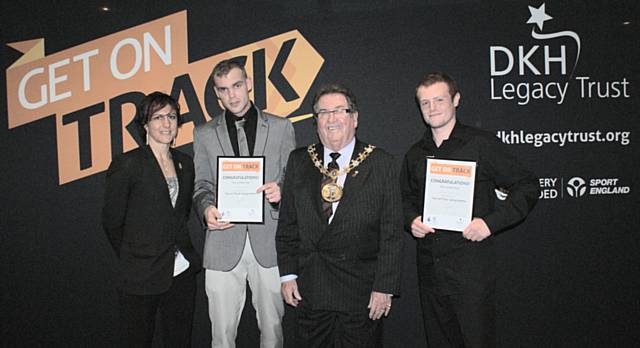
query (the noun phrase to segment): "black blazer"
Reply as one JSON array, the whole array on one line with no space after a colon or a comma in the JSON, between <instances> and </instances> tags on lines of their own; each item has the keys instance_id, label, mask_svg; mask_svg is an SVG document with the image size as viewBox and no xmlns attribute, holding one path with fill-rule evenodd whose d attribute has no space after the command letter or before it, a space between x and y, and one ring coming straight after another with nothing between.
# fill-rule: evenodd
<instances>
[{"instance_id":1,"label":"black blazer","mask_svg":"<svg viewBox=\"0 0 640 348\"><path fill-rule=\"evenodd\" d=\"M306 147L292 151L286 168L276 241L280 275L294 274L298 275L297 283L305 305L315 310L356 311L366 311L371 291L395 294L399 292L403 238L400 195L395 162L389 154L380 149L375 149L372 154L346 177L343 196L330 225L322 215L320 188L322 176L310 159ZM364 144L357 140L352 159L364 149ZM319 158L323 157L323 147L318 145Z\"/></svg>"},{"instance_id":2,"label":"black blazer","mask_svg":"<svg viewBox=\"0 0 640 348\"><path fill-rule=\"evenodd\" d=\"M179 193L175 207L172 206L166 181L159 164L148 146L141 147L116 157L112 162L107 172L105 196L102 218L103 227L111 244L119 259L120 267L119 288L127 293L143 295L157 294L168 290L173 281L174 251L176 246L190 263L190 267L186 272L194 273L201 269L201 259L194 250L188 233L187 222L191 208L194 176L193 158L174 149L170 149L179 183Z\"/></svg>"}]
</instances>

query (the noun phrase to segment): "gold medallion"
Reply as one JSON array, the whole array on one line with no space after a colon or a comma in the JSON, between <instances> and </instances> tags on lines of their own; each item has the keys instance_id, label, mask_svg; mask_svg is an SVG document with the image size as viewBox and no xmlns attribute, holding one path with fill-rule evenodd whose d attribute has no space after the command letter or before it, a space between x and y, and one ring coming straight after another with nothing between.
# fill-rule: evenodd
<instances>
[{"instance_id":1,"label":"gold medallion","mask_svg":"<svg viewBox=\"0 0 640 348\"><path fill-rule=\"evenodd\" d=\"M321 194L323 199L324 200L331 203L339 201L342 197L343 193L343 188L335 182L324 184L321 190Z\"/></svg>"},{"instance_id":2,"label":"gold medallion","mask_svg":"<svg viewBox=\"0 0 640 348\"><path fill-rule=\"evenodd\" d=\"M356 158L351 160L349 165L345 168L338 170L330 170L324 167L322 162L318 159L318 155L315 148L315 144L312 144L307 147L307 151L313 164L323 175L332 179L333 181L322 186L321 191L321 195L324 201L332 203L340 200L343 195L343 187L337 184L337 179L339 176L348 174L351 170L357 167L372 153L375 148L373 145L366 145L362 152L358 154ZM357 169L353 174L354 178L358 173Z\"/></svg>"}]
</instances>

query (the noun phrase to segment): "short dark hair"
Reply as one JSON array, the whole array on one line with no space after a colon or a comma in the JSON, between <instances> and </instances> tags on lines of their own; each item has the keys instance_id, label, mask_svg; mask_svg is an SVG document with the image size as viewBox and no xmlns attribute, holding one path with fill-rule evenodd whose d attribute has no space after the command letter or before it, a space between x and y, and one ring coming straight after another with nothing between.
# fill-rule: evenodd
<instances>
[{"instance_id":1,"label":"short dark hair","mask_svg":"<svg viewBox=\"0 0 640 348\"><path fill-rule=\"evenodd\" d=\"M218 62L213 69L211 74L211 78L216 77L223 77L229 74L232 69L236 68L241 70L243 78L247 78L248 76L245 69L244 64L235 59L229 59ZM214 85L215 87L215 82Z\"/></svg>"},{"instance_id":2,"label":"short dark hair","mask_svg":"<svg viewBox=\"0 0 640 348\"><path fill-rule=\"evenodd\" d=\"M428 87L436 83L441 82L446 83L448 86L449 92L452 99L459 91L455 81L450 76L445 73L441 72L431 72L424 76L421 80L416 87L416 92L421 87Z\"/></svg>"},{"instance_id":3,"label":"short dark hair","mask_svg":"<svg viewBox=\"0 0 640 348\"><path fill-rule=\"evenodd\" d=\"M312 101L312 107L314 115L316 115L317 111L316 107L319 100L322 96L330 94L342 94L346 99L348 103L348 106L352 113L358 111L357 102L355 96L351 91L351 90L340 84L334 83L332 84L328 84L321 86L319 90L315 94Z\"/></svg>"},{"instance_id":4,"label":"short dark hair","mask_svg":"<svg viewBox=\"0 0 640 348\"><path fill-rule=\"evenodd\" d=\"M170 105L175 111L178 117L177 122L179 127L182 123L180 115L180 104L171 96L161 92L155 91L144 97L138 105L135 121L138 125L139 131L143 139L146 137L146 131L144 127L150 120L154 113L168 105Z\"/></svg>"}]
</instances>

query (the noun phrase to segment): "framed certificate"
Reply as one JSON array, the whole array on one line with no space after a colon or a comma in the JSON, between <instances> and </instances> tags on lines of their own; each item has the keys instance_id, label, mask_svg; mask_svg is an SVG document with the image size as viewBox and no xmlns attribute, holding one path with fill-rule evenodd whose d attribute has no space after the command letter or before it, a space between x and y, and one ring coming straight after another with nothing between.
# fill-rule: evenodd
<instances>
[{"instance_id":1,"label":"framed certificate","mask_svg":"<svg viewBox=\"0 0 640 348\"><path fill-rule=\"evenodd\" d=\"M427 158L423 213L423 223L433 228L461 232L470 222L472 217L476 168L476 162Z\"/></svg>"},{"instance_id":2,"label":"framed certificate","mask_svg":"<svg viewBox=\"0 0 640 348\"><path fill-rule=\"evenodd\" d=\"M264 184L265 160L264 156L256 157L236 157L218 156L217 161L217 208L222 216L221 220L228 221L234 223L255 223L259 224L264 223L264 192L256 193L257 189Z\"/></svg>"}]
</instances>

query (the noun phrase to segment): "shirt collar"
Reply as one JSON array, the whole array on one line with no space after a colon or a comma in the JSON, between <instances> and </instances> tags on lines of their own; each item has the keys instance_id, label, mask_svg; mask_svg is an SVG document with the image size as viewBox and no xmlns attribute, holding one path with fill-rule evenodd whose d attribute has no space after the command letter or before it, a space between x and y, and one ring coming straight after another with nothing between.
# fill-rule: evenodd
<instances>
[{"instance_id":1,"label":"shirt collar","mask_svg":"<svg viewBox=\"0 0 640 348\"><path fill-rule=\"evenodd\" d=\"M464 139L464 134L467 127L460 122L460 120L456 120L456 122L449 137L446 141L457 140ZM427 128L424 135L424 139L427 144L431 146L432 144L434 147L433 135L430 128Z\"/></svg>"},{"instance_id":2,"label":"shirt collar","mask_svg":"<svg viewBox=\"0 0 640 348\"><path fill-rule=\"evenodd\" d=\"M341 149L337 151L341 156L336 160L341 169L342 168L346 167L351 159L355 146L356 141L355 136L350 143L349 143ZM327 164L332 161L330 155L333 151L329 150L328 148L324 147L323 156L323 162L326 168Z\"/></svg>"},{"instance_id":3,"label":"shirt collar","mask_svg":"<svg viewBox=\"0 0 640 348\"><path fill-rule=\"evenodd\" d=\"M254 122L254 120L257 120L257 110L252 102L251 101L251 105L243 117L239 117L234 114L228 110L225 110L225 117L228 123L231 122L235 123L237 121L241 119L246 119L246 122Z\"/></svg>"}]
</instances>

